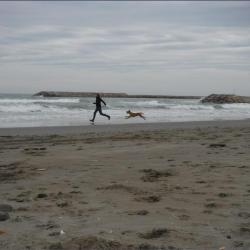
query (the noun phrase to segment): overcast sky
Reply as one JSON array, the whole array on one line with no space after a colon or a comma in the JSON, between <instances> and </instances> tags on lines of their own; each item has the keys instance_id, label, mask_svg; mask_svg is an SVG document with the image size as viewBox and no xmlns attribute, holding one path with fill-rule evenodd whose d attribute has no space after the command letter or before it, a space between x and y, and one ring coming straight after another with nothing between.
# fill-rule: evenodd
<instances>
[{"instance_id":1,"label":"overcast sky","mask_svg":"<svg viewBox=\"0 0 250 250\"><path fill-rule=\"evenodd\" d=\"M232 93L250 96L250 2L245 1L195 2L108 2L70 2L6 2L0 1L0 93L32 93L42 90L118 92L156 94L205 95L212 93Z\"/></svg>"}]
</instances>

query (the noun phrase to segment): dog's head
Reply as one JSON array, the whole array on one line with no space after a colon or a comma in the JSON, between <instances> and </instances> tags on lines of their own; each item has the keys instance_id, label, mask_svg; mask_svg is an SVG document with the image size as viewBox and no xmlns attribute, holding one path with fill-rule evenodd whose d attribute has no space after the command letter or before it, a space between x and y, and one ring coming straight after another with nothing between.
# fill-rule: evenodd
<instances>
[{"instance_id":1,"label":"dog's head","mask_svg":"<svg viewBox=\"0 0 250 250\"><path fill-rule=\"evenodd\" d=\"M128 114L132 112L129 110L125 112Z\"/></svg>"}]
</instances>

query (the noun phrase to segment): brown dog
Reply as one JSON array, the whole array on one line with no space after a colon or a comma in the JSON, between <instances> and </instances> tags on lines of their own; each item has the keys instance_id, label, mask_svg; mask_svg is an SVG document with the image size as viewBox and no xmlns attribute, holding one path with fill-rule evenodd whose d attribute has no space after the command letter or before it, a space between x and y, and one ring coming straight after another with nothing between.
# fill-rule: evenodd
<instances>
[{"instance_id":1,"label":"brown dog","mask_svg":"<svg viewBox=\"0 0 250 250\"><path fill-rule=\"evenodd\" d=\"M144 117L142 112L135 113L130 111L131 110L129 110L125 112L129 115L124 118L128 119L132 117L137 117L138 116L144 119L144 120L147 118Z\"/></svg>"}]
</instances>

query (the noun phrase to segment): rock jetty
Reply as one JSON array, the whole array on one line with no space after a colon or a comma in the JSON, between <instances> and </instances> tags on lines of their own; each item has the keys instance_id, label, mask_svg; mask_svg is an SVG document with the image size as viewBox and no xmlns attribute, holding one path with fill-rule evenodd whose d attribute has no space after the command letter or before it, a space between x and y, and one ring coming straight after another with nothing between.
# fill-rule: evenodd
<instances>
[{"instance_id":1,"label":"rock jetty","mask_svg":"<svg viewBox=\"0 0 250 250\"><path fill-rule=\"evenodd\" d=\"M235 95L217 94L212 94L206 97L201 100L202 103L213 103L217 104L232 103L250 103L250 97L239 96Z\"/></svg>"},{"instance_id":2,"label":"rock jetty","mask_svg":"<svg viewBox=\"0 0 250 250\"><path fill-rule=\"evenodd\" d=\"M35 96L52 97L91 97L96 96L97 93L95 92L71 92L53 91L42 91L35 94L33 95ZM104 97L125 97L128 95L125 93L99 93Z\"/></svg>"},{"instance_id":3,"label":"rock jetty","mask_svg":"<svg viewBox=\"0 0 250 250\"><path fill-rule=\"evenodd\" d=\"M101 93L100 91L100 95L104 97L119 98L159 98L178 99L199 99L202 97L200 96L181 96L161 95L130 95L126 93ZM97 93L98 92L72 92L52 91L42 91L35 94L34 95L34 96L53 97L95 97Z\"/></svg>"}]
</instances>

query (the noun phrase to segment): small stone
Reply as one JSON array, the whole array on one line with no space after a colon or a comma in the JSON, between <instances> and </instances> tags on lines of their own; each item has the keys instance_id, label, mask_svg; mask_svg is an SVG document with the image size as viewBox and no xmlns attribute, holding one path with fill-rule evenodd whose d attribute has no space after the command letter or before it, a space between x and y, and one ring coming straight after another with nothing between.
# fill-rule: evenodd
<instances>
[{"instance_id":1,"label":"small stone","mask_svg":"<svg viewBox=\"0 0 250 250\"><path fill-rule=\"evenodd\" d=\"M0 212L0 221L5 221L9 219L10 217L8 213L6 212Z\"/></svg>"},{"instance_id":2,"label":"small stone","mask_svg":"<svg viewBox=\"0 0 250 250\"><path fill-rule=\"evenodd\" d=\"M65 207L69 205L67 202L61 202L56 204L58 205L56 206L61 207Z\"/></svg>"},{"instance_id":3,"label":"small stone","mask_svg":"<svg viewBox=\"0 0 250 250\"><path fill-rule=\"evenodd\" d=\"M44 193L39 193L37 196L37 198L44 198L48 197L48 195Z\"/></svg>"}]
</instances>

